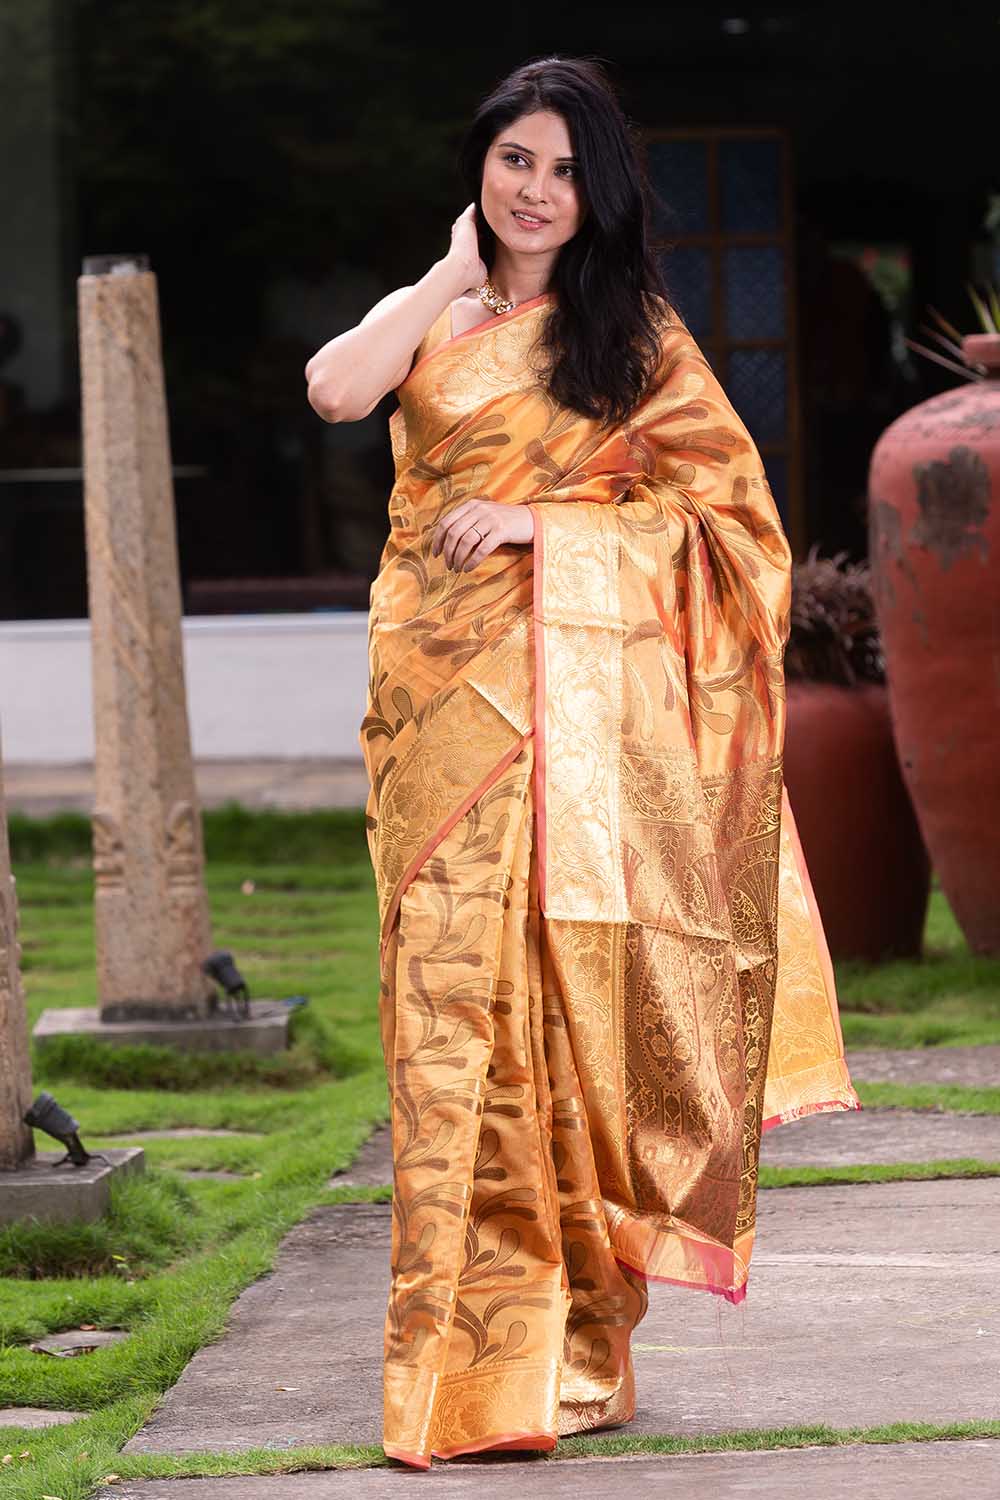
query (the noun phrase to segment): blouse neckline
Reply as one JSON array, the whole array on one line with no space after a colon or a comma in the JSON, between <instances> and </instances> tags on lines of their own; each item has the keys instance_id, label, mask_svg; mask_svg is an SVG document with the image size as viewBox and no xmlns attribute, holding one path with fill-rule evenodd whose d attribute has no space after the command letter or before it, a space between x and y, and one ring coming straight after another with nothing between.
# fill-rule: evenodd
<instances>
[{"instance_id":1,"label":"blouse neckline","mask_svg":"<svg viewBox=\"0 0 1000 1500\"><path fill-rule=\"evenodd\" d=\"M405 387L413 376L426 362L451 345L471 334L482 331L486 326L493 326L511 320L520 314L539 305L553 297L552 292L544 292L518 304L507 312L498 314L492 314L470 327L448 337L438 343L418 360L397 389L397 393ZM451 303L445 311L448 315L448 327L451 328Z\"/></svg>"}]
</instances>

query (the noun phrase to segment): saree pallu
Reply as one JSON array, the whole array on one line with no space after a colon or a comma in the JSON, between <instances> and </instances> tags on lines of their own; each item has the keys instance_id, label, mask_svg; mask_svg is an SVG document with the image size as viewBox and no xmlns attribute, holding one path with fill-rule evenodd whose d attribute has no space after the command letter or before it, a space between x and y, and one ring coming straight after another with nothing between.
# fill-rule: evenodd
<instances>
[{"instance_id":1,"label":"saree pallu","mask_svg":"<svg viewBox=\"0 0 1000 1500\"><path fill-rule=\"evenodd\" d=\"M534 365L548 294L450 338L443 315L428 332L389 424L396 468L388 538L371 595L369 700L360 736L371 781L367 823L381 918L380 1016L391 1103L394 1165L392 1280L385 1334L384 1451L413 1465L484 1448L553 1446L559 1435L627 1420L635 1409L630 1334L645 1311L647 1278L714 1292L736 1303L745 1295L753 1240L761 1131L807 1113L861 1107L847 1072L830 959L781 774L791 557L758 453L688 331L665 303L658 379L626 423L607 429L556 404ZM454 573L429 551L438 520L472 495L531 507L534 547L502 546L471 571Z\"/></svg>"}]
</instances>

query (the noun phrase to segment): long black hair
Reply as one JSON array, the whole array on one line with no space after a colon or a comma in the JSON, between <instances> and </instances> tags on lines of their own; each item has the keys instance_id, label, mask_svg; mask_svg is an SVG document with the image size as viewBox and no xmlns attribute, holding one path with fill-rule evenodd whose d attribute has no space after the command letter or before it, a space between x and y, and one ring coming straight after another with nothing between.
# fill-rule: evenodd
<instances>
[{"instance_id":1,"label":"long black hair","mask_svg":"<svg viewBox=\"0 0 1000 1500\"><path fill-rule=\"evenodd\" d=\"M577 233L559 249L549 289L555 294L550 314L544 321L541 345L547 356L546 387L558 403L610 425L626 418L646 392L660 363L662 321L671 315L662 278L650 244L651 193L630 128L605 70L597 59L551 56L533 59L512 72L480 103L460 149L459 164L470 197L476 202L481 257L490 266L497 241L482 212L481 192L483 164L490 145L504 128L525 114L545 109L564 118L579 162L577 179L585 212Z\"/></svg>"}]
</instances>

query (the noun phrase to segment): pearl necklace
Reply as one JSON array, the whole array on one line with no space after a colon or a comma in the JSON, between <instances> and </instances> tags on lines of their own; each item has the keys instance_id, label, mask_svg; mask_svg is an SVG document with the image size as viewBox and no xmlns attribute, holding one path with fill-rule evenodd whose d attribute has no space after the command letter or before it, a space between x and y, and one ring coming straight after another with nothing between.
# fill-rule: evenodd
<instances>
[{"instance_id":1,"label":"pearl necklace","mask_svg":"<svg viewBox=\"0 0 1000 1500\"><path fill-rule=\"evenodd\" d=\"M501 296L487 275L485 282L477 288L478 295L484 304L497 314L507 313L513 310L517 304L512 301Z\"/></svg>"}]
</instances>

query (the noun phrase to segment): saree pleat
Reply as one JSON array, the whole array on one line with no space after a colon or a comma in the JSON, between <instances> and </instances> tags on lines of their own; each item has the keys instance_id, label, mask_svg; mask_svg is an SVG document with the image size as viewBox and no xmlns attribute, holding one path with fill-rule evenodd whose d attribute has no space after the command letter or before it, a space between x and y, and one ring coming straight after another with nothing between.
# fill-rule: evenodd
<instances>
[{"instance_id":1,"label":"saree pleat","mask_svg":"<svg viewBox=\"0 0 1000 1500\"><path fill-rule=\"evenodd\" d=\"M647 1306L644 1283L617 1263L608 1234L586 1108L556 970L545 945L533 858L530 739L504 774L451 830L407 887L385 961L395 981L384 990L381 1017L391 1095L395 1181L392 1260L394 1273L386 1326L385 1452L414 1465L487 1447L552 1447L558 1435L629 1418L635 1405L628 1337Z\"/></svg>"},{"instance_id":2,"label":"saree pleat","mask_svg":"<svg viewBox=\"0 0 1000 1500\"><path fill-rule=\"evenodd\" d=\"M360 735L371 779L367 820L381 916L381 1025L391 1103L394 1165L392 1281L385 1335L385 1452L410 1464L500 1447L550 1448L561 1434L629 1420L635 1400L629 1343L654 1278L740 1301L748 1285L762 1131L810 1112L860 1108L846 1068L831 964L781 772L791 557L756 449L684 326L672 314L664 326L661 377L629 422L609 431L552 403L532 366L544 295L454 338L442 318L430 330L389 425L398 475L389 506L391 530L371 595L369 704ZM534 547L500 547L470 573L451 573L429 548L437 521L470 494L531 507Z\"/></svg>"}]
</instances>

